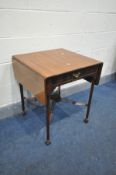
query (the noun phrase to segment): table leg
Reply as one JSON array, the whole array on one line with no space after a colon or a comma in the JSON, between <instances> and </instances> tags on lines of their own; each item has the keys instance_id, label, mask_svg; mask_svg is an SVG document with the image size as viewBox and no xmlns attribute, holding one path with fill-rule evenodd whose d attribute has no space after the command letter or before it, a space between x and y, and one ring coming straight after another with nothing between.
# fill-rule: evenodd
<instances>
[{"instance_id":1,"label":"table leg","mask_svg":"<svg viewBox=\"0 0 116 175\"><path fill-rule=\"evenodd\" d=\"M20 92L21 98L22 111L22 114L25 115L26 114L25 109L24 97L23 90L23 85L19 83Z\"/></svg>"},{"instance_id":2,"label":"table leg","mask_svg":"<svg viewBox=\"0 0 116 175\"><path fill-rule=\"evenodd\" d=\"M84 120L85 123L88 123L88 119L90 110L92 97L94 89L94 81L92 81L91 86L89 97L89 98L87 106L87 111L86 116Z\"/></svg>"},{"instance_id":3,"label":"table leg","mask_svg":"<svg viewBox=\"0 0 116 175\"><path fill-rule=\"evenodd\" d=\"M45 144L47 145L51 144L50 137L50 122L52 111L51 113L50 104L50 98L51 97L47 96L46 101L46 139Z\"/></svg>"}]
</instances>

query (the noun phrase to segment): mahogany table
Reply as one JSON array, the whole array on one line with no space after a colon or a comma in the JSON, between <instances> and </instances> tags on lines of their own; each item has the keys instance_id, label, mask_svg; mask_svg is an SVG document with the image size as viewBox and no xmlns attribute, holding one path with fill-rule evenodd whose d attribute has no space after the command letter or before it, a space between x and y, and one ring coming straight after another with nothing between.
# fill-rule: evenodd
<instances>
[{"instance_id":1,"label":"mahogany table","mask_svg":"<svg viewBox=\"0 0 116 175\"><path fill-rule=\"evenodd\" d=\"M80 79L84 79L90 82L91 84L90 93L88 101L88 103L86 104L79 103L75 101L72 101L72 104L79 105L85 105L87 108L87 112L84 121L86 123L88 122L88 118L90 109L92 96L94 88L94 85L98 85L99 83L102 68L103 64L102 62L73 52L69 51L65 49L54 49L52 50L42 51L31 53L16 55L12 57L14 73L17 81L19 82L20 91L21 95L22 109L24 115L25 113L25 108L23 90L23 86L28 90L42 103L46 106L46 143L47 145L51 143L50 138L50 125L51 115L53 111L54 104L62 100L66 101L66 99L62 99L60 93L60 86L67 83L75 81Z\"/></svg>"}]
</instances>

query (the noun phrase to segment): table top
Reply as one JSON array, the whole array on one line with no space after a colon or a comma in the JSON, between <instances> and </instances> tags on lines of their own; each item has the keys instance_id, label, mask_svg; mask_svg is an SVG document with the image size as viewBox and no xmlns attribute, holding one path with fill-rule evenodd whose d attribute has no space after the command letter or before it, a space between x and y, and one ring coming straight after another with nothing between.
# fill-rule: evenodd
<instances>
[{"instance_id":1,"label":"table top","mask_svg":"<svg viewBox=\"0 0 116 175\"><path fill-rule=\"evenodd\" d=\"M14 59L25 65L37 73L38 73L45 78L46 78L61 74L75 70L92 66L97 65L102 63L103 62L84 56L70 51L60 48L62 49L56 49L44 51L35 52L31 53L16 55L13 56L13 61Z\"/></svg>"}]
</instances>

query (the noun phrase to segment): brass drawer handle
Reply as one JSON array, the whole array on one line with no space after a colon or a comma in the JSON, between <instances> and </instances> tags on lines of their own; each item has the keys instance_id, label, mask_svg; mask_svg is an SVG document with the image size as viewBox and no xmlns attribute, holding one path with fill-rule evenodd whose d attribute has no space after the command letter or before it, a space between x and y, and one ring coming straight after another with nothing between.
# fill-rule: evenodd
<instances>
[{"instance_id":1,"label":"brass drawer handle","mask_svg":"<svg viewBox=\"0 0 116 175\"><path fill-rule=\"evenodd\" d=\"M77 77L78 79L81 74L80 72L78 73L73 73L73 77L77 79Z\"/></svg>"}]
</instances>

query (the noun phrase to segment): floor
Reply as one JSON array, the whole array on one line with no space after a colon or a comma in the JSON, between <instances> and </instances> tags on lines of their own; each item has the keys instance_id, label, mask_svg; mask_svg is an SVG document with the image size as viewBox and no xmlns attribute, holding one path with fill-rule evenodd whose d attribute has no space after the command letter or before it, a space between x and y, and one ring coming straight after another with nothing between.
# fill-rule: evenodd
<instances>
[{"instance_id":1,"label":"floor","mask_svg":"<svg viewBox=\"0 0 116 175\"><path fill-rule=\"evenodd\" d=\"M116 175L116 81L113 81L97 87L95 88L90 116L88 124L83 123L83 119L85 115L86 109L82 109L77 107L70 104L65 104L61 102L57 104L54 112L53 119L51 126L51 136L52 144L48 146L44 145L45 137L45 107L35 102L34 106L33 104L28 104L26 116L22 116L19 112L20 108L20 104L15 110L15 112L18 111L17 114L11 116L11 112L8 113L10 117L6 117L0 120L0 175L66 175ZM69 97L75 99L81 101L85 101L88 96L88 90L73 95ZM4 115L4 112L0 112L0 115Z\"/></svg>"}]
</instances>

